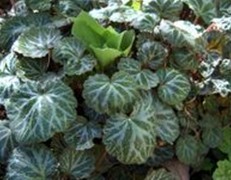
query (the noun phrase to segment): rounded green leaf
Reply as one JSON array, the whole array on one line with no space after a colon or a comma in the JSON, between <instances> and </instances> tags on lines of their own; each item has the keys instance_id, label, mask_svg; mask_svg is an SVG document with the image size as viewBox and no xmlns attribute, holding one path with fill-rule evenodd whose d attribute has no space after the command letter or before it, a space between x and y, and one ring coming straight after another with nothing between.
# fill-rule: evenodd
<instances>
[{"instance_id":1,"label":"rounded green leaf","mask_svg":"<svg viewBox=\"0 0 231 180\"><path fill-rule=\"evenodd\" d=\"M127 105L134 102L134 101L138 95L137 86L133 79L128 73L122 72L117 72L110 78L107 76L103 74L97 74L93 76L91 76L85 81L84 85L83 96L86 100L86 104L94 109L99 112L104 112L108 113L118 111L116 110L122 109Z\"/></svg>"},{"instance_id":2,"label":"rounded green leaf","mask_svg":"<svg viewBox=\"0 0 231 180\"><path fill-rule=\"evenodd\" d=\"M175 114L175 113L171 107L163 103L157 98L155 98L154 103L156 120L155 121L155 128L157 135L158 136L163 140L171 144L176 140L180 133L179 121Z\"/></svg>"},{"instance_id":3,"label":"rounded green leaf","mask_svg":"<svg viewBox=\"0 0 231 180\"><path fill-rule=\"evenodd\" d=\"M218 161L217 166L219 167L214 171L213 175L213 179L216 180L229 180L231 176L231 170L230 172L231 166L231 161L227 160L222 160L224 161Z\"/></svg>"},{"instance_id":4,"label":"rounded green leaf","mask_svg":"<svg viewBox=\"0 0 231 180\"><path fill-rule=\"evenodd\" d=\"M181 0L153 0L147 5L144 10L151 13L155 13L161 18L174 20L179 18L179 16L183 8L183 4Z\"/></svg>"},{"instance_id":5,"label":"rounded green leaf","mask_svg":"<svg viewBox=\"0 0 231 180\"><path fill-rule=\"evenodd\" d=\"M60 167L60 171L65 174L76 179L82 179L90 176L90 175L93 171L95 167L95 162L94 155L90 153L92 152L86 151L79 151L72 149L65 149L59 158Z\"/></svg>"},{"instance_id":6,"label":"rounded green leaf","mask_svg":"<svg viewBox=\"0 0 231 180\"><path fill-rule=\"evenodd\" d=\"M73 147L77 150L83 150L92 148L94 146L93 139L96 138L100 138L101 136L101 129L100 125L93 121L87 121L87 119L85 117L79 116L78 115L77 120L75 123L73 123L72 127L67 130L64 135L64 138L67 143L68 144Z\"/></svg>"},{"instance_id":7,"label":"rounded green leaf","mask_svg":"<svg viewBox=\"0 0 231 180\"><path fill-rule=\"evenodd\" d=\"M50 150L44 146L40 144L41 145L37 145L30 147L19 147L15 149L14 150L12 155L10 158L7 169L7 179L10 180L22 180L20 179L27 180L51 180L53 175L56 173L57 162Z\"/></svg>"},{"instance_id":8,"label":"rounded green leaf","mask_svg":"<svg viewBox=\"0 0 231 180\"><path fill-rule=\"evenodd\" d=\"M143 89L148 90L154 87L156 87L159 82L159 79L157 75L151 71L147 69L142 69L141 63L138 61L133 60L135 59L126 58L122 58L118 65L118 69L122 71L128 72L133 78L139 87L139 88Z\"/></svg>"},{"instance_id":9,"label":"rounded green leaf","mask_svg":"<svg viewBox=\"0 0 231 180\"><path fill-rule=\"evenodd\" d=\"M154 112L151 100L147 100L143 102L138 102L134 108L133 112L129 116L122 114L118 114L108 119L104 128L104 134L103 141L106 147L107 152L113 156L114 156L121 162L125 164L140 164L145 162L152 154L155 146L156 136L154 128L154 124L155 118Z\"/></svg>"},{"instance_id":10,"label":"rounded green leaf","mask_svg":"<svg viewBox=\"0 0 231 180\"><path fill-rule=\"evenodd\" d=\"M38 58L40 58L46 56L54 46L61 38L60 32L56 29L47 27L40 27L39 29L37 28L31 28L20 35L19 37L14 43L12 47L12 50L21 54L22 54L27 57Z\"/></svg>"},{"instance_id":11,"label":"rounded green leaf","mask_svg":"<svg viewBox=\"0 0 231 180\"><path fill-rule=\"evenodd\" d=\"M54 61L61 63L64 67L64 72L68 75L80 75L92 70L95 66L96 65L96 61L94 57L88 54L86 54L86 47L75 38L71 37L67 37L69 38L63 38L55 47L52 52L52 56Z\"/></svg>"},{"instance_id":12,"label":"rounded green leaf","mask_svg":"<svg viewBox=\"0 0 231 180\"><path fill-rule=\"evenodd\" d=\"M142 64L148 65L151 69L157 69L164 64L164 60L167 56L167 49L162 46L159 42L151 41L147 41L140 45L139 45L137 54L138 58L138 60L142 62Z\"/></svg>"},{"instance_id":13,"label":"rounded green leaf","mask_svg":"<svg viewBox=\"0 0 231 180\"><path fill-rule=\"evenodd\" d=\"M157 75L159 76L160 81L160 85L158 88L158 95L161 99L163 101L168 104L173 105L179 104L181 102L187 97L190 91L191 87L189 80L182 74L176 70L174 69L166 68L168 69L161 69L157 71Z\"/></svg>"},{"instance_id":14,"label":"rounded green leaf","mask_svg":"<svg viewBox=\"0 0 231 180\"><path fill-rule=\"evenodd\" d=\"M16 62L18 61L17 56L13 53L11 53L6 56L0 61L0 101L4 101L8 98L9 98L12 93L17 90L20 85L21 84L18 76L17 75L17 71Z\"/></svg>"},{"instance_id":15,"label":"rounded green leaf","mask_svg":"<svg viewBox=\"0 0 231 180\"><path fill-rule=\"evenodd\" d=\"M3 120L5 121L0 121L0 162L6 162L8 160L9 156L16 145L17 144L11 130L9 126L9 121Z\"/></svg>"},{"instance_id":16,"label":"rounded green leaf","mask_svg":"<svg viewBox=\"0 0 231 180\"><path fill-rule=\"evenodd\" d=\"M24 58L20 58L17 62L17 67L18 73L17 73L20 78L26 80L38 80L42 78L45 74L48 67L48 61L45 59L40 59Z\"/></svg>"},{"instance_id":17,"label":"rounded green leaf","mask_svg":"<svg viewBox=\"0 0 231 180\"><path fill-rule=\"evenodd\" d=\"M183 2L184 2L193 10L196 15L196 16L201 17L208 25L212 19L216 17L216 10L215 6L216 7L213 0L183 0Z\"/></svg>"},{"instance_id":18,"label":"rounded green leaf","mask_svg":"<svg viewBox=\"0 0 231 180\"><path fill-rule=\"evenodd\" d=\"M177 180L176 176L175 176L171 173L167 171L163 168L160 169L154 170L153 170L149 172L145 178L145 180Z\"/></svg>"},{"instance_id":19,"label":"rounded green leaf","mask_svg":"<svg viewBox=\"0 0 231 180\"><path fill-rule=\"evenodd\" d=\"M187 164L193 164L198 155L199 144L197 140L193 136L189 135L185 135L187 136L181 137L179 138L176 144L176 154L179 160L184 163Z\"/></svg>"},{"instance_id":20,"label":"rounded green leaf","mask_svg":"<svg viewBox=\"0 0 231 180\"><path fill-rule=\"evenodd\" d=\"M37 82L29 81L22 85L17 92L13 94L11 98L6 107L8 116L11 121L11 126L12 130L16 137L17 141L24 143L32 143L44 141L48 139L53 136L57 132L61 132L65 131L76 118L76 109L77 103L72 91L69 87L59 80L51 80L41 83Z\"/></svg>"}]
</instances>

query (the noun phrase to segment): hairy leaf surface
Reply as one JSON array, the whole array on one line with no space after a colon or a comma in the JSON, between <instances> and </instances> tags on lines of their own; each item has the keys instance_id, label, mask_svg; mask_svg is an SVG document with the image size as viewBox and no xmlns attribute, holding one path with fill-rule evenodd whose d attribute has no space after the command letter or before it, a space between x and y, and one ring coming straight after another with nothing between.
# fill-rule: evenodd
<instances>
[{"instance_id":1,"label":"hairy leaf surface","mask_svg":"<svg viewBox=\"0 0 231 180\"><path fill-rule=\"evenodd\" d=\"M0 121L0 162L6 162L8 159L10 155L14 148L17 144L15 140L14 135L13 135L9 125L9 121L5 120L4 121Z\"/></svg>"},{"instance_id":2,"label":"hairy leaf surface","mask_svg":"<svg viewBox=\"0 0 231 180\"><path fill-rule=\"evenodd\" d=\"M146 175L145 180L177 180L175 176L174 175L163 168L161 169L153 170L149 172L147 176Z\"/></svg>"},{"instance_id":3,"label":"hairy leaf surface","mask_svg":"<svg viewBox=\"0 0 231 180\"><path fill-rule=\"evenodd\" d=\"M100 125L93 121L88 121L85 117L79 116L78 115L77 120L74 124L73 122L73 126L65 132L64 137L65 141L71 146L75 148L77 150L83 150L92 148L94 146L93 139L96 138L100 138L101 136L101 129Z\"/></svg>"},{"instance_id":4,"label":"hairy leaf surface","mask_svg":"<svg viewBox=\"0 0 231 180\"><path fill-rule=\"evenodd\" d=\"M54 133L59 132L65 131L76 118L76 113L75 109L77 105L76 99L74 98L72 90L62 82L59 80L50 80L50 81L43 83L29 81L22 85L16 93L14 93L7 105L7 110L8 116L11 121L11 126L12 130L16 137L17 141L24 143L32 143L44 141L52 137Z\"/></svg>"},{"instance_id":5,"label":"hairy leaf surface","mask_svg":"<svg viewBox=\"0 0 231 180\"><path fill-rule=\"evenodd\" d=\"M77 179L81 179L89 177L95 167L94 166L95 160L93 154L90 153L92 152L86 151L79 151L72 149L65 149L61 155L60 154L59 160L61 172Z\"/></svg>"},{"instance_id":6,"label":"hairy leaf surface","mask_svg":"<svg viewBox=\"0 0 231 180\"><path fill-rule=\"evenodd\" d=\"M161 18L174 20L179 18L178 17L183 7L183 4L181 0L152 0L154 1L150 1L149 5L147 6L146 7L144 10L151 13L155 13Z\"/></svg>"},{"instance_id":7,"label":"hairy leaf surface","mask_svg":"<svg viewBox=\"0 0 231 180\"><path fill-rule=\"evenodd\" d=\"M179 160L184 163L187 164L193 164L198 155L197 153L199 148L199 144L197 140L193 136L189 135L187 135L187 136L179 138L176 144L176 154Z\"/></svg>"},{"instance_id":8,"label":"hairy leaf surface","mask_svg":"<svg viewBox=\"0 0 231 180\"><path fill-rule=\"evenodd\" d=\"M91 76L85 81L84 85L83 96L86 100L86 104L94 109L99 112L107 112L105 113L115 112L120 109L122 109L127 105L133 102L136 98L138 94L137 87L137 86L132 77L127 73L121 71L116 73L110 78L104 74L97 74L93 76Z\"/></svg>"},{"instance_id":9,"label":"hairy leaf surface","mask_svg":"<svg viewBox=\"0 0 231 180\"><path fill-rule=\"evenodd\" d=\"M127 58L122 58L118 65L118 69L129 73L134 79L137 84L138 84L139 88L143 89L148 90L154 87L156 87L159 82L159 79L157 75L150 70L146 69L142 69L141 63L140 62L133 59Z\"/></svg>"},{"instance_id":10,"label":"hairy leaf surface","mask_svg":"<svg viewBox=\"0 0 231 180\"><path fill-rule=\"evenodd\" d=\"M0 30L0 37L1 41L0 42L1 48L10 49L11 46L21 33L25 32L27 30L32 27L39 27L48 26L51 22L51 20L49 16L45 14L41 13L38 13L34 14L30 14L24 17L25 16L18 16L14 17L9 20L5 22Z\"/></svg>"},{"instance_id":11,"label":"hairy leaf surface","mask_svg":"<svg viewBox=\"0 0 231 180\"><path fill-rule=\"evenodd\" d=\"M197 17L201 17L207 24L210 23L211 20L215 17L216 17L216 11L214 3L214 1L210 0L183 0L183 2L184 2L193 10Z\"/></svg>"},{"instance_id":12,"label":"hairy leaf surface","mask_svg":"<svg viewBox=\"0 0 231 180\"><path fill-rule=\"evenodd\" d=\"M173 144L173 143L179 135L180 134L180 130L178 118L176 116L172 108L169 106L163 103L157 98L155 98L154 101L155 113L156 119L155 124L155 128L157 135L158 136L163 140L171 144Z\"/></svg>"},{"instance_id":13,"label":"hairy leaf surface","mask_svg":"<svg viewBox=\"0 0 231 180\"><path fill-rule=\"evenodd\" d=\"M156 133L155 135L154 125L155 117L153 108L152 104L152 100L148 100L143 102L138 102L134 108L133 112L129 116L122 114L118 114L114 116L107 120L106 125L104 128L104 134L103 141L106 146L107 152L114 156L121 162L127 164L140 164L145 162L149 156L151 156L155 146L155 141Z\"/></svg>"},{"instance_id":14,"label":"hairy leaf surface","mask_svg":"<svg viewBox=\"0 0 231 180\"><path fill-rule=\"evenodd\" d=\"M2 102L8 98L9 98L12 93L17 90L20 85L21 84L18 76L17 75L17 70L18 72L16 65L17 60L18 60L16 55L13 53L11 53L7 55L0 61L0 101L2 101Z\"/></svg>"},{"instance_id":15,"label":"hairy leaf surface","mask_svg":"<svg viewBox=\"0 0 231 180\"><path fill-rule=\"evenodd\" d=\"M8 170L7 175L7 179L12 180L21 180L19 179L28 180L40 180L42 179L51 180L56 170L57 164L57 162L50 150L43 145L39 144L41 145L35 145L31 147L19 147L15 149L14 150L12 155L10 158L9 163L7 169Z\"/></svg>"},{"instance_id":16,"label":"hairy leaf surface","mask_svg":"<svg viewBox=\"0 0 231 180\"><path fill-rule=\"evenodd\" d=\"M85 45L84 45L76 39L72 37L67 37L69 38L64 38L57 44L52 52L53 59L57 62L61 63L64 67L64 72L68 75L80 75L92 70L95 67L96 63L96 59L92 56L88 54L86 54L86 49Z\"/></svg>"},{"instance_id":17,"label":"hairy leaf surface","mask_svg":"<svg viewBox=\"0 0 231 180\"><path fill-rule=\"evenodd\" d=\"M18 73L17 73L20 78L26 80L40 80L45 74L48 67L48 61L45 59L40 59L24 58L20 58L17 62L17 67Z\"/></svg>"},{"instance_id":18,"label":"hairy leaf surface","mask_svg":"<svg viewBox=\"0 0 231 180\"><path fill-rule=\"evenodd\" d=\"M138 51L137 53L138 61L139 59L142 63L143 64L147 65L152 69L157 69L164 64L164 59L166 58L167 54L167 50L163 45L158 42L154 41L146 41L138 47Z\"/></svg>"},{"instance_id":19,"label":"hairy leaf surface","mask_svg":"<svg viewBox=\"0 0 231 180\"><path fill-rule=\"evenodd\" d=\"M61 38L60 32L56 29L49 27L51 28L46 27L42 27L38 29L36 28L32 28L20 35L19 37L15 42L12 47L12 50L21 54L22 54L27 57L38 58L40 58L46 56L54 46Z\"/></svg>"},{"instance_id":20,"label":"hairy leaf surface","mask_svg":"<svg viewBox=\"0 0 231 180\"><path fill-rule=\"evenodd\" d=\"M34 0L25 0L26 5L31 9L33 10L48 11L51 7L51 0L38 0L40 1Z\"/></svg>"},{"instance_id":21,"label":"hairy leaf surface","mask_svg":"<svg viewBox=\"0 0 231 180\"><path fill-rule=\"evenodd\" d=\"M161 99L162 100L166 103L171 105L175 105L183 101L187 96L190 91L191 88L189 87L191 86L189 80L182 74L176 70L174 69L166 68L168 69L161 69L157 71L157 75L159 76L160 81L160 85L158 88L158 94Z\"/></svg>"}]
</instances>

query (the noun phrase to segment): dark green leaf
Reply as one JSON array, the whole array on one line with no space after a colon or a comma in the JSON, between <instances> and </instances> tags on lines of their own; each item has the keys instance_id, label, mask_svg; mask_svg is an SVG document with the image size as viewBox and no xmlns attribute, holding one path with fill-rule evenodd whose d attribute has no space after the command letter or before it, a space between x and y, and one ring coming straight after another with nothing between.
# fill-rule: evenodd
<instances>
[{"instance_id":1,"label":"dark green leaf","mask_svg":"<svg viewBox=\"0 0 231 180\"><path fill-rule=\"evenodd\" d=\"M213 0L183 0L183 2L184 2L193 10L197 17L201 17L207 24L209 24L211 20L215 17L216 17L216 12L214 2Z\"/></svg>"},{"instance_id":2,"label":"dark green leaf","mask_svg":"<svg viewBox=\"0 0 231 180\"><path fill-rule=\"evenodd\" d=\"M179 135L180 134L180 130L178 118L176 116L173 110L170 106L167 105L162 103L158 98L155 98L154 101L155 113L156 119L155 124L155 128L157 135L158 136L163 140L171 144L173 144L173 143Z\"/></svg>"},{"instance_id":3,"label":"dark green leaf","mask_svg":"<svg viewBox=\"0 0 231 180\"><path fill-rule=\"evenodd\" d=\"M40 80L45 74L47 69L48 63L49 62L45 59L41 59L23 58L19 58L21 59L17 61L17 67L18 73L17 73L20 78L22 79L29 80L27 79L34 80Z\"/></svg>"},{"instance_id":4,"label":"dark green leaf","mask_svg":"<svg viewBox=\"0 0 231 180\"><path fill-rule=\"evenodd\" d=\"M12 47L12 50L21 54L22 54L27 57L38 58L45 57L48 53L52 53L50 51L61 38L60 32L57 29L45 27L40 27L39 29L35 28L31 28L20 35L19 37L14 43Z\"/></svg>"},{"instance_id":5,"label":"dark green leaf","mask_svg":"<svg viewBox=\"0 0 231 180\"><path fill-rule=\"evenodd\" d=\"M181 137L179 138L176 144L176 154L179 160L184 163L187 164L193 164L196 158L197 158L197 154L199 146L199 145L198 141L194 137L190 135L185 135L187 136Z\"/></svg>"},{"instance_id":6,"label":"dark green leaf","mask_svg":"<svg viewBox=\"0 0 231 180\"><path fill-rule=\"evenodd\" d=\"M94 57L88 54L86 54L86 50L85 46L76 39L71 37L67 37L69 38L64 38L57 44L52 52L52 56L54 60L55 61L61 63L64 67L64 72L68 75L80 75L92 70L95 66L96 65L96 61Z\"/></svg>"},{"instance_id":7,"label":"dark green leaf","mask_svg":"<svg viewBox=\"0 0 231 180\"><path fill-rule=\"evenodd\" d=\"M142 69L141 63L138 61L133 60L135 59L126 58L122 58L119 63L118 65L118 69L129 73L133 78L141 90L142 89L148 90L154 87L156 87L159 82L159 79L157 75L148 69Z\"/></svg>"},{"instance_id":8,"label":"dark green leaf","mask_svg":"<svg viewBox=\"0 0 231 180\"><path fill-rule=\"evenodd\" d=\"M178 19L180 14L183 7L183 4L181 0L151 0L148 6L146 6L144 10L151 13L155 13L161 18L174 20Z\"/></svg>"},{"instance_id":9,"label":"dark green leaf","mask_svg":"<svg viewBox=\"0 0 231 180\"><path fill-rule=\"evenodd\" d=\"M16 137L17 141L24 143L32 143L44 141L48 139L53 136L57 132L61 132L66 130L76 118L76 111L75 109L77 105L76 99L74 98L72 90L62 82L59 80L50 80L42 83L29 81L22 85L17 92L13 94L9 101L7 105L7 114L11 121L11 126L13 133Z\"/></svg>"},{"instance_id":10,"label":"dark green leaf","mask_svg":"<svg viewBox=\"0 0 231 180\"><path fill-rule=\"evenodd\" d=\"M118 114L114 116L107 120L106 125L104 128L104 134L103 141L106 146L107 152L113 156L114 156L121 162L127 164L139 164L143 163L152 155L155 145L155 141L156 136L154 126L155 117L151 99L147 99L142 102L138 102L134 108L133 112L129 116L122 114Z\"/></svg>"},{"instance_id":11,"label":"dark green leaf","mask_svg":"<svg viewBox=\"0 0 231 180\"><path fill-rule=\"evenodd\" d=\"M48 11L51 7L51 0L38 0L40 1L34 0L25 0L26 5L31 9L34 10L44 11Z\"/></svg>"},{"instance_id":12,"label":"dark green leaf","mask_svg":"<svg viewBox=\"0 0 231 180\"><path fill-rule=\"evenodd\" d=\"M37 27L48 26L51 22L51 20L49 16L45 14L35 13L37 14L30 14L25 17L21 16L17 16L12 18L4 23L0 30L0 37L1 41L0 42L0 46L1 48L10 49L11 47L11 46L21 33L27 30L31 27Z\"/></svg>"},{"instance_id":13,"label":"dark green leaf","mask_svg":"<svg viewBox=\"0 0 231 180\"><path fill-rule=\"evenodd\" d=\"M84 151L79 151L72 149L65 149L62 154L61 154L59 159L60 167L61 172L65 174L75 178L76 179L80 179L85 178L90 176L95 167L94 166L95 160L93 154L90 153L92 152Z\"/></svg>"},{"instance_id":14,"label":"dark green leaf","mask_svg":"<svg viewBox=\"0 0 231 180\"><path fill-rule=\"evenodd\" d=\"M137 51L138 61L139 59L142 63L143 64L147 65L152 69L157 69L164 64L164 61L167 56L168 52L166 48L164 48L162 44L158 42L154 41L147 41L142 44L138 46L138 53Z\"/></svg>"},{"instance_id":15,"label":"dark green leaf","mask_svg":"<svg viewBox=\"0 0 231 180\"><path fill-rule=\"evenodd\" d=\"M2 102L9 98L12 93L18 89L21 83L17 75L17 69L16 64L18 60L16 55L13 53L11 53L7 55L0 61L0 93L1 91L0 98L0 102Z\"/></svg>"},{"instance_id":16,"label":"dark green leaf","mask_svg":"<svg viewBox=\"0 0 231 180\"><path fill-rule=\"evenodd\" d=\"M73 123L72 127L65 132L64 137L64 138L67 143L68 144L73 147L77 150L83 150L92 148L94 146L93 139L96 138L100 138L102 129L101 129L100 125L93 121L87 121L87 119L81 116L78 116L77 119L78 120L74 123Z\"/></svg>"},{"instance_id":17,"label":"dark green leaf","mask_svg":"<svg viewBox=\"0 0 231 180\"><path fill-rule=\"evenodd\" d=\"M160 81L160 85L158 88L158 96L166 103L171 105L175 105L180 103L181 102L187 97L189 92L190 92L191 86L189 81L186 76L185 76L176 70L174 69L167 68L165 69L161 69L157 71L157 75L159 76Z\"/></svg>"},{"instance_id":18,"label":"dark green leaf","mask_svg":"<svg viewBox=\"0 0 231 180\"><path fill-rule=\"evenodd\" d=\"M5 120L4 121L0 121L0 162L6 162L8 159L14 148L17 144L11 130L9 125L9 121Z\"/></svg>"},{"instance_id":19,"label":"dark green leaf","mask_svg":"<svg viewBox=\"0 0 231 180\"><path fill-rule=\"evenodd\" d=\"M128 73L122 72L117 72L110 78L103 74L97 74L93 76L91 76L85 81L84 85L83 96L85 99L88 106L99 112L107 112L105 113L115 112L120 109L122 109L127 105L133 103L137 96L138 95L137 86L133 79Z\"/></svg>"},{"instance_id":20,"label":"dark green leaf","mask_svg":"<svg viewBox=\"0 0 231 180\"><path fill-rule=\"evenodd\" d=\"M44 146L40 144L41 145L37 145L30 147L19 147L15 149L14 150L12 155L10 158L9 163L7 169L7 179L12 180L21 180L19 179L28 180L43 180L41 179L51 180L53 175L55 174L57 165L57 162L50 150L48 149Z\"/></svg>"},{"instance_id":21,"label":"dark green leaf","mask_svg":"<svg viewBox=\"0 0 231 180\"><path fill-rule=\"evenodd\" d=\"M149 172L147 176L146 175L145 180L177 180L177 179L174 175L163 168L161 169L153 170Z\"/></svg>"}]
</instances>

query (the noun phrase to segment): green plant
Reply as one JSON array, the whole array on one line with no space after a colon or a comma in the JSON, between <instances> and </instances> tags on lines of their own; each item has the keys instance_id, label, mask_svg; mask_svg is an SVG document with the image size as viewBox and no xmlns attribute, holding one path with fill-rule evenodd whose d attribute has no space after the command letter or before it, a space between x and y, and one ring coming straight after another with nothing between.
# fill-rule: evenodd
<instances>
[{"instance_id":1,"label":"green plant","mask_svg":"<svg viewBox=\"0 0 231 180\"><path fill-rule=\"evenodd\" d=\"M231 56L230 52L231 36L231 4L229 0L220 1L212 0L106 0L93 1L87 0L59 0L55 1L45 0L17 0L9 12L9 4L4 5L5 10L0 12L0 117L0 177L8 179L122 179L185 179L196 176L203 170L206 175L218 180L230 175L230 128ZM206 163L208 168L203 167Z\"/></svg>"}]
</instances>

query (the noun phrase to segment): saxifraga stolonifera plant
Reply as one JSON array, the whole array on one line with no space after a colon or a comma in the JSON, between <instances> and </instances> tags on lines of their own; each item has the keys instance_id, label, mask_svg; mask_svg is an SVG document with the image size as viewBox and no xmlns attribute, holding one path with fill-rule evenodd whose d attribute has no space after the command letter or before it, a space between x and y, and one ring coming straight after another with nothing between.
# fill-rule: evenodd
<instances>
[{"instance_id":1,"label":"saxifraga stolonifera plant","mask_svg":"<svg viewBox=\"0 0 231 180\"><path fill-rule=\"evenodd\" d=\"M85 0L17 0L0 4L0 155L0 178L14 180L82 179L96 180L111 179L143 179L147 180L164 179L187 179L195 177L211 177L218 180L230 177L231 159L230 98L231 86L231 56L230 52L231 24L231 2L227 0L219 1L213 0Z\"/></svg>"}]
</instances>

